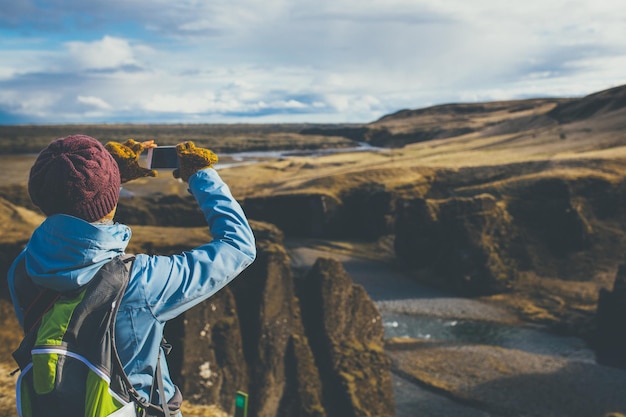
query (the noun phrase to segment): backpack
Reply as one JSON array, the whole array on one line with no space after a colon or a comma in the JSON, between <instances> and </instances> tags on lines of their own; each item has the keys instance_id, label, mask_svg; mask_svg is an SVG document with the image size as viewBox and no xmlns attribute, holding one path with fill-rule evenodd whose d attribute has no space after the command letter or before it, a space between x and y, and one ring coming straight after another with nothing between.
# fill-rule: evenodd
<instances>
[{"instance_id":1,"label":"backpack","mask_svg":"<svg viewBox=\"0 0 626 417\"><path fill-rule=\"evenodd\" d=\"M39 288L37 294L24 312L24 327L26 334L19 347L13 354L21 372L18 378L16 389L16 403L19 417L59 416L112 417L140 416L145 415L170 416L170 408L154 405L144 399L133 387L124 371L115 346L115 322L117 311L129 280L129 273L134 257L125 255L114 259L104 265L89 283L74 291L62 293L37 287L23 272L22 294L25 288ZM158 357L154 386L158 385L160 393L164 393Z\"/></svg>"}]
</instances>

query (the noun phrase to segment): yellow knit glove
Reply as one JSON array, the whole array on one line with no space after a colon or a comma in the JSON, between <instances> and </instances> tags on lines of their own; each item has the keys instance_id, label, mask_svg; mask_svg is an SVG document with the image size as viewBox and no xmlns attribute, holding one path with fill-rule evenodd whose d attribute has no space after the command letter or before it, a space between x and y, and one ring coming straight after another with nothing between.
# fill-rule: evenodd
<instances>
[{"instance_id":1,"label":"yellow knit glove","mask_svg":"<svg viewBox=\"0 0 626 417\"><path fill-rule=\"evenodd\" d=\"M145 168L139 166L139 156L145 148L144 144L133 139L129 139L124 143L122 144L118 142L108 142L105 147L117 162L120 172L121 182L125 183L134 179L145 177L157 177L157 171Z\"/></svg>"},{"instance_id":2,"label":"yellow knit glove","mask_svg":"<svg viewBox=\"0 0 626 417\"><path fill-rule=\"evenodd\" d=\"M180 178L184 181L187 182L190 176L201 169L208 168L212 168L213 165L218 162L218 158L216 154L209 150L204 148L197 148L193 142L185 142L177 145L176 148L179 159L179 168L173 171L173 176L176 178Z\"/></svg>"}]
</instances>

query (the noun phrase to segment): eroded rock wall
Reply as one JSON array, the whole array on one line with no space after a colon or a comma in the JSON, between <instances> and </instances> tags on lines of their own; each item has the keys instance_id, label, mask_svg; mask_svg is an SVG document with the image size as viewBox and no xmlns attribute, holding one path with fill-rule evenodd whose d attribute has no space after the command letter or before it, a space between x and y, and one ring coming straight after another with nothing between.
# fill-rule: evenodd
<instances>
[{"instance_id":1,"label":"eroded rock wall","mask_svg":"<svg viewBox=\"0 0 626 417\"><path fill-rule=\"evenodd\" d=\"M298 291L302 306L302 314L307 335L314 354L319 371L323 381L323 404L331 416L392 417L395 413L389 361L384 351L384 333L380 314L363 288L354 284L339 262L335 260L320 258L300 282Z\"/></svg>"},{"instance_id":2,"label":"eroded rock wall","mask_svg":"<svg viewBox=\"0 0 626 417\"><path fill-rule=\"evenodd\" d=\"M474 197L458 197L440 200L418 199L405 201L400 205L397 215L395 248L398 258L411 269L430 268L440 277L439 285L462 293L475 295L489 294L503 291L515 276L516 268L515 260L509 254L509 245L514 233L509 215L491 194L482 194Z\"/></svg>"},{"instance_id":3,"label":"eroded rock wall","mask_svg":"<svg viewBox=\"0 0 626 417\"><path fill-rule=\"evenodd\" d=\"M626 268L626 264L621 264L618 270L612 289L603 289L600 291L596 318L596 333L593 339L593 345L598 363L623 369L626 369Z\"/></svg>"},{"instance_id":4,"label":"eroded rock wall","mask_svg":"<svg viewBox=\"0 0 626 417\"><path fill-rule=\"evenodd\" d=\"M253 219L273 224L279 227L286 235L304 237L320 237L328 234L329 228L340 202L336 198L323 194L295 194L267 197L249 198L243 201L243 206L248 216Z\"/></svg>"},{"instance_id":5,"label":"eroded rock wall","mask_svg":"<svg viewBox=\"0 0 626 417\"><path fill-rule=\"evenodd\" d=\"M461 188L449 189L448 193L458 195L406 199L396 204L395 249L398 259L416 273L415 277L430 277L430 282L465 295L483 295L506 291L523 271L535 276L574 282L599 281L622 262L625 231L624 227L626 190L625 182L593 174L546 175L527 173L521 176L503 176L501 172L494 170L495 179L484 177L472 183L469 179ZM437 190L445 189L442 184L438 184Z\"/></svg>"},{"instance_id":6,"label":"eroded rock wall","mask_svg":"<svg viewBox=\"0 0 626 417\"><path fill-rule=\"evenodd\" d=\"M288 257L282 245L282 234L275 228L254 223L258 251L257 260L224 290L168 325L168 336L174 347L171 360L174 379L184 387L184 392L192 401L210 404L216 403L231 414L234 410L234 397L237 389L249 393L249 417L310 417L393 416L393 396L389 365L383 350L383 329L379 314L373 302L360 286L355 286L340 264L321 261L296 288ZM320 317L325 317L320 328Z\"/></svg>"}]
</instances>

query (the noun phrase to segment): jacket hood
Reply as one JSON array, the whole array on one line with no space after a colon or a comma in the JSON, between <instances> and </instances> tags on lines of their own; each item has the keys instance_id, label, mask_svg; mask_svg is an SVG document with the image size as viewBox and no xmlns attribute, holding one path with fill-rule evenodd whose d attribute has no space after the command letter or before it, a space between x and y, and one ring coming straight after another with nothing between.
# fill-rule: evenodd
<instances>
[{"instance_id":1,"label":"jacket hood","mask_svg":"<svg viewBox=\"0 0 626 417\"><path fill-rule=\"evenodd\" d=\"M35 283L44 287L59 291L66 291L75 289L89 282L102 265L110 260L124 253L131 236L131 229L122 224L100 225L92 224L78 218L62 214L49 216L33 233L24 253L26 271Z\"/></svg>"}]
</instances>

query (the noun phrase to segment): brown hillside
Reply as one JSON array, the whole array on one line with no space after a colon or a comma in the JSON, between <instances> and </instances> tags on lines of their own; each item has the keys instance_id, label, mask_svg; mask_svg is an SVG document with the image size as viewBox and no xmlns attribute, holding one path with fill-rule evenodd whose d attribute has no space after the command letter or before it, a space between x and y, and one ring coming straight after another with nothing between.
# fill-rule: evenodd
<instances>
[{"instance_id":1,"label":"brown hillside","mask_svg":"<svg viewBox=\"0 0 626 417\"><path fill-rule=\"evenodd\" d=\"M502 101L498 102L449 104L414 110L403 110L383 117L369 126L376 128L387 128L392 134L413 132L421 130L431 130L435 128L450 131L454 128L459 129L465 129L469 131L479 131L505 121L521 119L525 120L530 116L540 116L553 109L562 103L567 103L568 99L531 99L527 100Z\"/></svg>"},{"instance_id":2,"label":"brown hillside","mask_svg":"<svg viewBox=\"0 0 626 417\"><path fill-rule=\"evenodd\" d=\"M555 119L560 123L567 123L578 122L586 119L603 117L610 113L619 112L622 116L622 120L626 109L626 86L621 86L595 93L579 99L569 101L557 106L554 110L549 113L549 116ZM623 126L626 125L626 120Z\"/></svg>"},{"instance_id":3,"label":"brown hillside","mask_svg":"<svg viewBox=\"0 0 626 417\"><path fill-rule=\"evenodd\" d=\"M620 86L593 94L582 98L555 98L516 100L478 103L458 103L439 105L421 109L407 109L396 112L364 126L321 127L300 131L312 135L343 136L347 138L364 141L376 146L391 147L403 147L414 143L453 138L466 137L498 138L506 143L513 142L519 147L539 145L556 137L562 140L571 139L577 140L592 133L599 143L586 149L601 149L622 144L623 136L615 138L618 131L623 131L626 126L626 86Z\"/></svg>"}]
</instances>

